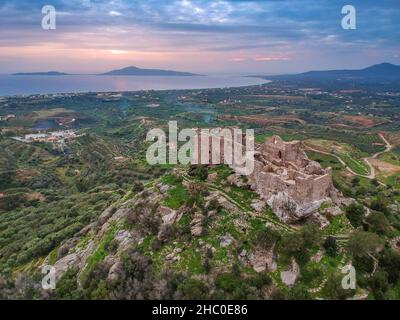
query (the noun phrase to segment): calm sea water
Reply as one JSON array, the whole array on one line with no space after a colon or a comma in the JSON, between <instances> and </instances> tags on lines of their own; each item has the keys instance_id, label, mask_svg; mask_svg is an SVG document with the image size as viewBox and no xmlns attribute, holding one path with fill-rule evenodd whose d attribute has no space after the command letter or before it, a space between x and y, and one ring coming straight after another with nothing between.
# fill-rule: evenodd
<instances>
[{"instance_id":1,"label":"calm sea water","mask_svg":"<svg viewBox=\"0 0 400 320\"><path fill-rule=\"evenodd\" d=\"M194 89L234 87L263 84L269 81L260 79L234 76L199 76L177 77L154 77L132 76L100 76L84 75L62 76L22 76L0 75L0 96L9 96L25 94L75 93L76 92L106 92L148 90Z\"/></svg>"}]
</instances>

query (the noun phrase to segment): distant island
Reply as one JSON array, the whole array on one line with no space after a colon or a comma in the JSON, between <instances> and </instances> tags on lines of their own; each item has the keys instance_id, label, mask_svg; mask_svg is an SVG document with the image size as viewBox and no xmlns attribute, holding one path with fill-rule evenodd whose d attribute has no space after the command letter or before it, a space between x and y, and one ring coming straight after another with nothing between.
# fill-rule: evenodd
<instances>
[{"instance_id":1,"label":"distant island","mask_svg":"<svg viewBox=\"0 0 400 320\"><path fill-rule=\"evenodd\" d=\"M97 74L95 75L102 76L200 76L200 75L187 72L181 72L169 70L153 69L144 69L132 66L124 68L110 71L105 73ZM50 71L46 72L23 72L11 74L14 76L59 76L74 75L66 73L54 71Z\"/></svg>"},{"instance_id":2,"label":"distant island","mask_svg":"<svg viewBox=\"0 0 400 320\"><path fill-rule=\"evenodd\" d=\"M29 75L40 76L61 76L68 75L70 74L53 71L50 71L48 72L41 72L23 73L15 73L12 75L17 76L25 76Z\"/></svg>"},{"instance_id":3,"label":"distant island","mask_svg":"<svg viewBox=\"0 0 400 320\"><path fill-rule=\"evenodd\" d=\"M370 81L372 80L387 81L400 80L400 66L389 63L381 63L363 69L355 70L338 70L316 71L311 71L303 73L290 75L260 76L265 79L276 80L340 80L366 80Z\"/></svg>"},{"instance_id":4,"label":"distant island","mask_svg":"<svg viewBox=\"0 0 400 320\"><path fill-rule=\"evenodd\" d=\"M186 72L180 72L168 70L152 69L143 69L132 66L121 69L111 71L106 73L100 74L98 75L105 76L198 76L200 75Z\"/></svg>"}]
</instances>

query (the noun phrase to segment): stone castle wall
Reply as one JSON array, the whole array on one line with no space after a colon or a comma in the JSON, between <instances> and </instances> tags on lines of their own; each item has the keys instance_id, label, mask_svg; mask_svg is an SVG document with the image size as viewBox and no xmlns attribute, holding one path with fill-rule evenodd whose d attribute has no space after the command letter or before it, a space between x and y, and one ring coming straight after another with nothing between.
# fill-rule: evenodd
<instances>
[{"instance_id":1,"label":"stone castle wall","mask_svg":"<svg viewBox=\"0 0 400 320\"><path fill-rule=\"evenodd\" d=\"M272 206L272 209L284 220L290 222L300 219L305 215L311 214L317 210L322 203L330 198L335 189L333 186L331 169L323 169L319 163L310 160L305 153L301 142L284 142L279 136L274 136L262 145L257 146L257 150L255 164L255 170L248 180L251 187L253 189ZM289 210L294 212L285 212Z\"/></svg>"}]
</instances>

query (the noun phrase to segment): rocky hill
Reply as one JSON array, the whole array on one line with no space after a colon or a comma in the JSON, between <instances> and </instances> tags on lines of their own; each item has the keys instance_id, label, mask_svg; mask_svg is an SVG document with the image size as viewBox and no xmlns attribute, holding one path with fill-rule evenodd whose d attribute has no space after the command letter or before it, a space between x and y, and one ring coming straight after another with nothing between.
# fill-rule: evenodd
<instances>
[{"instance_id":1,"label":"rocky hill","mask_svg":"<svg viewBox=\"0 0 400 320\"><path fill-rule=\"evenodd\" d=\"M326 236L317 224L311 223L300 229L294 228L278 218L267 205L264 199L248 187L248 180L235 174L226 166L193 167L188 171L180 169L149 184L140 192L127 194L123 199L104 210L97 220L85 227L74 237L66 241L43 261L43 265L54 265L61 288L68 283L68 295L87 296L99 298L113 298L136 299L146 298L165 299L199 298L268 299L283 297L289 294L296 285L302 286L301 269L308 270L313 263L325 260L337 265L340 261L331 259L321 248ZM319 213L327 220L342 212L328 201ZM322 265L319 278L315 283L323 284L332 267ZM320 295L320 288L309 287L305 293L311 297ZM64 298L65 289L58 289L58 298ZM305 247L298 247L296 242L303 243ZM342 231L351 227L345 224ZM341 259L348 259L341 253Z\"/></svg>"},{"instance_id":2,"label":"rocky hill","mask_svg":"<svg viewBox=\"0 0 400 320\"><path fill-rule=\"evenodd\" d=\"M374 228L383 227L378 213L370 213L368 217L364 207L353 203L345 203L328 178L321 186L318 179L327 175L328 170L309 160L298 142L286 144L276 136L263 145L258 146L257 156L264 166L256 174L258 178L237 176L227 165L181 167L159 178L154 179L145 186L138 185L99 213L88 224L58 246L42 259L34 260L14 271L14 278L0 278L0 295L19 298L32 294L36 297L52 299L300 299L323 298L327 299L364 298L369 294L363 285L352 291L341 288L341 267L354 262L360 269L360 262L371 256L378 260L370 262L372 269L364 275L366 281L373 281L378 262L385 271L398 263L397 241L393 240L385 250L383 241L374 232L354 231L360 220ZM282 215L281 206L270 200L280 192L300 208L307 206L307 200L301 204L296 183L307 180L311 189L303 195L316 203L311 214L301 214L305 211L292 210L292 215ZM40 271L43 266L55 266L57 285L55 291L45 291L40 288ZM277 183L275 192L271 189L275 185L261 182L272 178ZM272 144L269 154L263 149ZM312 192L316 180L317 194ZM281 190L282 185L287 183L287 189ZM390 225L385 232L391 234Z\"/></svg>"}]
</instances>

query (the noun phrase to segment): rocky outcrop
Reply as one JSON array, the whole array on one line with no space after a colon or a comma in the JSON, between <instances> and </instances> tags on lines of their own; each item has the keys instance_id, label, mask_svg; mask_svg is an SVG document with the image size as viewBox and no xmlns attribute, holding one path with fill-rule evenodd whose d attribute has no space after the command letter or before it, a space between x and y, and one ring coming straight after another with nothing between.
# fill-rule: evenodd
<instances>
[{"instance_id":1,"label":"rocky outcrop","mask_svg":"<svg viewBox=\"0 0 400 320\"><path fill-rule=\"evenodd\" d=\"M202 235L203 231L203 224L204 216L200 213L196 213L190 225L191 225L191 232L192 236L198 237Z\"/></svg>"},{"instance_id":2,"label":"rocky outcrop","mask_svg":"<svg viewBox=\"0 0 400 320\"><path fill-rule=\"evenodd\" d=\"M220 237L220 246L223 247L227 247L231 245L233 243L234 239L230 234L227 234Z\"/></svg>"},{"instance_id":3,"label":"rocky outcrop","mask_svg":"<svg viewBox=\"0 0 400 320\"><path fill-rule=\"evenodd\" d=\"M171 225L176 223L179 222L180 218L182 217L182 213L180 213L174 210L167 207L161 206L160 208L159 206L158 212L160 215L162 219L164 225Z\"/></svg>"},{"instance_id":4,"label":"rocky outcrop","mask_svg":"<svg viewBox=\"0 0 400 320\"><path fill-rule=\"evenodd\" d=\"M281 272L281 279L284 284L290 287L294 285L296 282L300 274L300 270L299 266L295 260L296 259L292 259L292 261L290 269L286 271Z\"/></svg>"},{"instance_id":5,"label":"rocky outcrop","mask_svg":"<svg viewBox=\"0 0 400 320\"><path fill-rule=\"evenodd\" d=\"M116 209L117 208L113 205L112 205L104 211L100 216L98 220L99 224L102 225L115 213Z\"/></svg>"},{"instance_id":6,"label":"rocky outcrop","mask_svg":"<svg viewBox=\"0 0 400 320\"><path fill-rule=\"evenodd\" d=\"M82 229L77 235L78 237L70 239L61 245L58 254L58 259L54 265L57 280L70 268L77 267L79 270L78 279L86 267L88 259L95 251L98 247L99 243L109 230L113 223L120 221L125 218L128 214L132 212L132 209L128 207L118 209L114 206L111 206L105 210L95 222ZM138 238L130 231L121 229L115 234L114 239L117 243L116 256L128 248L133 242L138 241ZM88 238L87 242L80 246L80 242L87 236L91 230L95 230L92 236ZM110 267L119 261L118 259L114 259L114 255L108 256ZM48 264L50 259L48 256L45 260L44 265ZM112 280L113 276L110 269L111 274L109 276Z\"/></svg>"},{"instance_id":7,"label":"rocky outcrop","mask_svg":"<svg viewBox=\"0 0 400 320\"><path fill-rule=\"evenodd\" d=\"M278 269L277 268L276 258L273 250L269 250L269 251L262 249L257 249L254 253L249 254L249 260L251 265L255 271L259 273L262 272L268 271L269 272L274 272Z\"/></svg>"}]
</instances>

